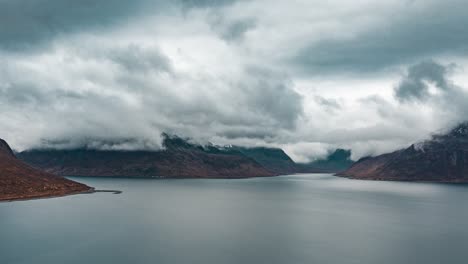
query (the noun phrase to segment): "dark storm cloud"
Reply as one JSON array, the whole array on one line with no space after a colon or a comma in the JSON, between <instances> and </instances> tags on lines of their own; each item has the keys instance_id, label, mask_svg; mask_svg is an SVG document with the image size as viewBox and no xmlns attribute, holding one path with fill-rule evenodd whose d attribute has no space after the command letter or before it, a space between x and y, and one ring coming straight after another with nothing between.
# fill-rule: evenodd
<instances>
[{"instance_id":1,"label":"dark storm cloud","mask_svg":"<svg viewBox=\"0 0 468 264\"><path fill-rule=\"evenodd\" d=\"M404 75L394 89L394 96L396 100L396 104L392 104L385 98L374 96L366 98L360 101L370 109L374 108L381 117L388 121L397 122L405 128L411 128L412 132L424 127L422 124L424 118L428 118L437 124L436 127L449 127L456 123L466 121L466 117L468 113L468 107L466 103L468 99L468 91L464 88L454 83L451 76L457 66L453 64L444 64L434 61L424 61L408 67L406 74ZM420 108L425 108L432 111L431 116L424 115Z\"/></svg>"},{"instance_id":2,"label":"dark storm cloud","mask_svg":"<svg viewBox=\"0 0 468 264\"><path fill-rule=\"evenodd\" d=\"M0 47L12 50L19 50L32 48L36 48L45 41L49 41L59 35L81 30L85 30L113 25L116 23L123 23L127 22L130 16L140 11L147 1L139 0L134 1L118 0L85 0L75 1L53 0L0 0Z\"/></svg>"},{"instance_id":3,"label":"dark storm cloud","mask_svg":"<svg viewBox=\"0 0 468 264\"><path fill-rule=\"evenodd\" d=\"M325 73L348 72L361 74L374 72L392 66L415 62L421 59L444 55L468 55L468 17L466 13L468 2L459 0L450 0L448 1L415 1L408 3L405 7L398 10L389 9L380 17L385 18L366 24L368 28L358 32L349 37L324 37L320 39L312 39L313 43L298 51L292 58L291 63L298 66L303 73ZM343 18L343 23L347 23L345 19L356 19L356 16L351 18ZM363 18L371 13L359 15Z\"/></svg>"},{"instance_id":4,"label":"dark storm cloud","mask_svg":"<svg viewBox=\"0 0 468 264\"><path fill-rule=\"evenodd\" d=\"M136 45L129 45L129 46L122 48L112 50L104 51L104 55L110 60L120 65L130 72L141 73L145 73L149 71L154 71L171 72L172 68L170 59L163 54L157 49L144 49ZM100 56L95 54L94 56Z\"/></svg>"},{"instance_id":5,"label":"dark storm cloud","mask_svg":"<svg viewBox=\"0 0 468 264\"><path fill-rule=\"evenodd\" d=\"M326 98L318 95L317 94L314 98L315 102L321 106L325 110L332 113L342 108L341 107L341 106L337 100L333 99Z\"/></svg>"},{"instance_id":6,"label":"dark storm cloud","mask_svg":"<svg viewBox=\"0 0 468 264\"><path fill-rule=\"evenodd\" d=\"M70 99L83 99L83 96L77 93L70 91L49 91L42 89L38 89L38 85L26 82L18 82L16 83L10 83L4 86L0 86L0 95L2 98L1 102L6 104L24 107L28 107L44 105L48 105L57 99L62 100L65 98Z\"/></svg>"},{"instance_id":7,"label":"dark storm cloud","mask_svg":"<svg viewBox=\"0 0 468 264\"><path fill-rule=\"evenodd\" d=\"M140 16L158 14L179 8L186 9L223 6L236 1L232 0L178 0L174 1L166 0L82 0L78 1L70 0L0 0L0 48L12 51L21 51L40 48L45 46L56 37L75 32L99 30L103 30L113 27L122 26Z\"/></svg>"},{"instance_id":8,"label":"dark storm cloud","mask_svg":"<svg viewBox=\"0 0 468 264\"><path fill-rule=\"evenodd\" d=\"M254 29L256 26L256 20L252 18L239 20L235 20L231 21L229 20L225 20L222 15L223 14L215 13L208 17L209 22L214 31L218 33L221 38L227 41L235 41L242 40L245 34L250 30Z\"/></svg>"},{"instance_id":9,"label":"dark storm cloud","mask_svg":"<svg viewBox=\"0 0 468 264\"><path fill-rule=\"evenodd\" d=\"M255 27L256 23L253 19L248 19L250 20L237 21L233 23L228 25L222 35L224 39L230 40L234 40L242 38L246 32Z\"/></svg>"},{"instance_id":10,"label":"dark storm cloud","mask_svg":"<svg viewBox=\"0 0 468 264\"><path fill-rule=\"evenodd\" d=\"M394 89L394 96L397 103L395 104L390 103L387 99L379 97L370 97L362 101L369 108L374 108L381 117L386 121L395 124L393 127L400 127L402 132L402 138L411 134L419 136L418 141L430 133L440 129L445 130L461 122L466 122L468 114L468 107L466 103L468 100L468 92L465 88L458 85L451 79L451 75L457 67L455 64L444 64L434 61L424 61L408 67L407 72ZM431 124L435 127L432 131L423 131ZM386 133L382 131L382 136Z\"/></svg>"},{"instance_id":11,"label":"dark storm cloud","mask_svg":"<svg viewBox=\"0 0 468 264\"><path fill-rule=\"evenodd\" d=\"M292 89L292 83L288 80L286 76L282 76L277 73L264 68L256 67L248 67L245 71L256 77L250 82L245 84L243 89L248 95L249 108L256 112L260 112L270 116L271 120L277 120L279 126L292 129L294 128L297 119L302 113L302 97Z\"/></svg>"},{"instance_id":12,"label":"dark storm cloud","mask_svg":"<svg viewBox=\"0 0 468 264\"><path fill-rule=\"evenodd\" d=\"M192 8L209 7L216 7L228 5L238 1L240 0L179 0L182 5L186 7Z\"/></svg>"},{"instance_id":13,"label":"dark storm cloud","mask_svg":"<svg viewBox=\"0 0 468 264\"><path fill-rule=\"evenodd\" d=\"M154 144L149 140L145 139L131 138L127 138L123 137L119 138L109 138L77 137L70 139L65 138L58 139L42 139L41 144L37 146L37 148L46 149L71 149L82 148L89 149L112 150L141 150L150 149L154 148Z\"/></svg>"},{"instance_id":14,"label":"dark storm cloud","mask_svg":"<svg viewBox=\"0 0 468 264\"><path fill-rule=\"evenodd\" d=\"M408 103L417 102L429 106L432 110L437 112L448 124L441 127L453 126L460 122L466 122L468 114L468 106L466 102L468 101L468 92L466 88L456 84L451 80L450 75L458 65L452 64L445 65L432 61L420 63L409 67L407 74L395 89L395 95L398 100L403 103ZM432 85L433 89L431 92L428 85Z\"/></svg>"},{"instance_id":15,"label":"dark storm cloud","mask_svg":"<svg viewBox=\"0 0 468 264\"><path fill-rule=\"evenodd\" d=\"M396 99L403 104L410 104L415 102L429 107L436 112L436 115L443 116L441 123L445 123L443 127L452 126L459 122L465 121L468 114L468 107L466 103L468 99L468 93L466 89L456 84L450 79L450 75L457 66L453 64L445 65L432 61L425 61L409 67L407 73L395 88L394 93Z\"/></svg>"},{"instance_id":16,"label":"dark storm cloud","mask_svg":"<svg viewBox=\"0 0 468 264\"><path fill-rule=\"evenodd\" d=\"M424 100L430 96L429 84L433 84L438 89L445 91L449 89L449 83L446 76L449 71L448 67L437 63L433 61L425 61L410 67L407 74L395 89L395 95L397 99L401 101Z\"/></svg>"},{"instance_id":17,"label":"dark storm cloud","mask_svg":"<svg viewBox=\"0 0 468 264\"><path fill-rule=\"evenodd\" d=\"M83 95L74 91L69 91L50 89L33 77L23 76L20 79L21 74L17 69L14 64L8 61L2 61L0 68L0 110L3 105L6 108L17 108L32 109L39 106L49 105L56 100L63 100L64 98L73 99L83 99Z\"/></svg>"}]
</instances>

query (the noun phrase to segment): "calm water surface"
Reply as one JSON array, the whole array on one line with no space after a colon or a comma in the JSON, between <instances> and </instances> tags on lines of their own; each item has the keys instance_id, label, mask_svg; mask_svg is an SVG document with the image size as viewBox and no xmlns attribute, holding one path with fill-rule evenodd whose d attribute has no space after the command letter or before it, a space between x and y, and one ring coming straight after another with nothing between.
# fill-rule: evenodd
<instances>
[{"instance_id":1,"label":"calm water surface","mask_svg":"<svg viewBox=\"0 0 468 264\"><path fill-rule=\"evenodd\" d=\"M12 203L0 203L0 264L72 264L93 263L132 264L145 263L172 264L185 263L222 264L255 263L276 264L315 263L346 264L353 263L376 264L404 263L415 264L468 263L468 186L418 183L372 182L343 179L324 174L311 174L266 178L235 180L159 180L137 179L75 178L97 188L123 190L122 194L101 193Z\"/></svg>"}]
</instances>

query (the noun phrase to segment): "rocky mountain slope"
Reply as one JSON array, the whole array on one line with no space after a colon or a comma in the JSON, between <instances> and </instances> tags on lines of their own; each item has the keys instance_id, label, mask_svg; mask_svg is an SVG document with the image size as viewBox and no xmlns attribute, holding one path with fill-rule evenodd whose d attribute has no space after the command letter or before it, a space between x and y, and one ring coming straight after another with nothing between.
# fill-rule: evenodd
<instances>
[{"instance_id":1,"label":"rocky mountain slope","mask_svg":"<svg viewBox=\"0 0 468 264\"><path fill-rule=\"evenodd\" d=\"M407 148L390 153L374 157L364 158L360 160L347 170L337 175L357 179L382 180L416 181L453 182L468 182L468 123L462 123L446 134L438 135L434 135L430 140L416 144L414 144Z\"/></svg>"},{"instance_id":2,"label":"rocky mountain slope","mask_svg":"<svg viewBox=\"0 0 468 264\"><path fill-rule=\"evenodd\" d=\"M4 140L0 139L0 201L9 200L27 199L44 197L59 196L90 191L92 188L82 184L35 169L16 158L8 144Z\"/></svg>"}]
</instances>

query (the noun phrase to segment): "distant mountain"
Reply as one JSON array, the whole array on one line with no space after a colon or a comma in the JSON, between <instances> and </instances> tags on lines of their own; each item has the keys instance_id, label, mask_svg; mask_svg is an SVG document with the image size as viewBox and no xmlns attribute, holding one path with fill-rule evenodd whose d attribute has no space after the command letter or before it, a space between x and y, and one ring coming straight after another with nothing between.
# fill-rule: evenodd
<instances>
[{"instance_id":1,"label":"distant mountain","mask_svg":"<svg viewBox=\"0 0 468 264\"><path fill-rule=\"evenodd\" d=\"M282 174L289 174L301 172L302 170L283 150L278 148L256 147L252 148L240 147L232 147L233 150L236 150L248 157L253 159L267 169L274 172Z\"/></svg>"},{"instance_id":2,"label":"distant mountain","mask_svg":"<svg viewBox=\"0 0 468 264\"><path fill-rule=\"evenodd\" d=\"M59 196L70 194L83 192L92 190L92 188L82 184L35 169L27 165L23 162L16 158L8 144L4 140L0 139L0 200L12 200L36 198L42 197Z\"/></svg>"},{"instance_id":3,"label":"distant mountain","mask_svg":"<svg viewBox=\"0 0 468 264\"><path fill-rule=\"evenodd\" d=\"M330 173L343 171L347 169L355 162L351 160L351 150L340 149L336 149L334 152L329 155L324 159L320 159L309 163L304 165L305 167L313 168L318 171L324 172L328 172Z\"/></svg>"},{"instance_id":4,"label":"distant mountain","mask_svg":"<svg viewBox=\"0 0 468 264\"><path fill-rule=\"evenodd\" d=\"M96 176L158 177L183 178L236 178L278 176L278 173L267 169L253 159L233 148L224 148L213 146L204 146L192 143L189 140L165 134L163 144L166 149L159 151L112 151L88 149L58 150L54 149L32 150L22 152L18 154L21 159L34 166L59 175Z\"/></svg>"},{"instance_id":5,"label":"distant mountain","mask_svg":"<svg viewBox=\"0 0 468 264\"><path fill-rule=\"evenodd\" d=\"M347 170L337 175L357 179L382 180L417 181L452 182L468 182L468 123L462 123L446 134L440 135L434 135L430 140L420 143L411 145L410 147L390 153L374 157L363 158L357 162Z\"/></svg>"},{"instance_id":6,"label":"distant mountain","mask_svg":"<svg viewBox=\"0 0 468 264\"><path fill-rule=\"evenodd\" d=\"M332 173L342 171L351 166L354 162L350 159L351 155L351 151L349 150L338 149L336 150L324 159L308 163L295 163L283 150L278 148L256 147L252 148L238 147L232 147L243 154L253 159L269 170L283 174L304 173Z\"/></svg>"}]
</instances>

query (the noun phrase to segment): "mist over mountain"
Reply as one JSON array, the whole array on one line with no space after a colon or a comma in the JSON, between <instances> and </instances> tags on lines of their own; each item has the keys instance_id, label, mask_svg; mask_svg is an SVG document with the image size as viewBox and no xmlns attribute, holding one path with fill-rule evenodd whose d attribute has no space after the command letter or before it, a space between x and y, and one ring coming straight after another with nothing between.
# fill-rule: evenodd
<instances>
[{"instance_id":1,"label":"mist over mountain","mask_svg":"<svg viewBox=\"0 0 468 264\"><path fill-rule=\"evenodd\" d=\"M414 144L406 148L394 152L373 157L364 158L358 161L347 170L337 175L358 179L381 180L418 181L457 182L468 182L468 122L460 124L444 134L436 134L429 140Z\"/></svg>"},{"instance_id":2,"label":"mist over mountain","mask_svg":"<svg viewBox=\"0 0 468 264\"><path fill-rule=\"evenodd\" d=\"M305 165L295 163L282 149L276 148L259 147L219 146L211 144L202 145L193 142L189 139L163 133L163 148L159 150L123 150L90 148L88 144L86 147L67 149L33 149L18 153L18 157L35 167L63 176L109 176L132 177L159 177L182 178L237 178L260 177L309 172L340 171L334 167L316 166L312 164Z\"/></svg>"},{"instance_id":3,"label":"mist over mountain","mask_svg":"<svg viewBox=\"0 0 468 264\"><path fill-rule=\"evenodd\" d=\"M327 157L323 159L319 159L309 163L303 165L306 166L311 167L324 172L338 172L343 171L349 168L354 162L351 158L351 150L340 149L336 149L334 152L330 153Z\"/></svg>"},{"instance_id":4,"label":"mist over mountain","mask_svg":"<svg viewBox=\"0 0 468 264\"><path fill-rule=\"evenodd\" d=\"M185 139L163 133L163 143L164 149L157 151L105 150L85 148L69 149L44 149L24 151L18 154L21 159L34 166L59 175L92 176L152 177L195 178L234 178L275 176L276 172L267 170L254 160L249 158L234 150L200 145L191 143Z\"/></svg>"}]
</instances>

